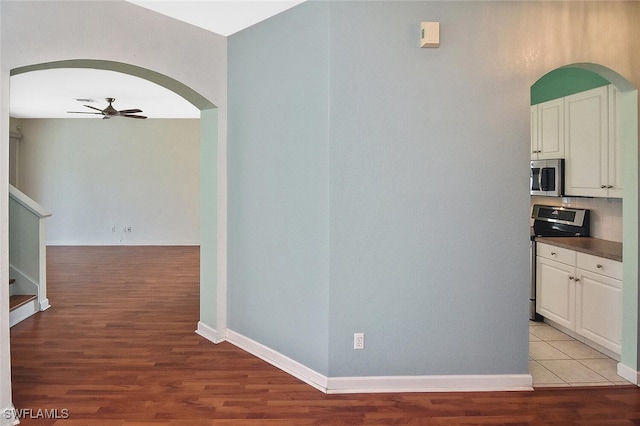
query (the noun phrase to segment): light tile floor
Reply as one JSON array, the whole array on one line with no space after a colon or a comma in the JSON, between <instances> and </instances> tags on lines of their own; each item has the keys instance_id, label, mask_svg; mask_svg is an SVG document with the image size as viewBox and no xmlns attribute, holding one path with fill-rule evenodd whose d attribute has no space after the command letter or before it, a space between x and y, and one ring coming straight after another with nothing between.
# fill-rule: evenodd
<instances>
[{"instance_id":1,"label":"light tile floor","mask_svg":"<svg viewBox=\"0 0 640 426\"><path fill-rule=\"evenodd\" d=\"M544 323L530 321L529 363L534 387L575 386L610 385L629 384L626 380L616 374L618 362Z\"/></svg>"}]
</instances>

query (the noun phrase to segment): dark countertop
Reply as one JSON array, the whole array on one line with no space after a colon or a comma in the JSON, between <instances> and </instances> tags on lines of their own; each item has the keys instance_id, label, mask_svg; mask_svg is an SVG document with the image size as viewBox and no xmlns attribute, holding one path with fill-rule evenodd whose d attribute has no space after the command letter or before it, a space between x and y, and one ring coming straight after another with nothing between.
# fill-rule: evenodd
<instances>
[{"instance_id":1,"label":"dark countertop","mask_svg":"<svg viewBox=\"0 0 640 426\"><path fill-rule=\"evenodd\" d=\"M553 245L564 248L622 262L622 243L589 237L535 237L535 241Z\"/></svg>"}]
</instances>

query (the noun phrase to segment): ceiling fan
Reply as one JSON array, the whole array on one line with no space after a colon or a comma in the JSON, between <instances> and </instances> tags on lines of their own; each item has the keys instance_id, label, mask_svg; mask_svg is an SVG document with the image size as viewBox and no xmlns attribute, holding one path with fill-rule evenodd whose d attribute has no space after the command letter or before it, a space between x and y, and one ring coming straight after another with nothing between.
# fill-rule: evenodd
<instances>
[{"instance_id":1,"label":"ceiling fan","mask_svg":"<svg viewBox=\"0 0 640 426\"><path fill-rule=\"evenodd\" d=\"M109 119L112 117L123 117L139 119L145 119L148 117L140 115L135 115L143 111L139 109L116 110L112 105L116 98L105 98L109 105L103 109L96 108L92 106L88 105L83 105L86 107L100 112L90 112L68 111L68 113L90 114L103 115L103 119Z\"/></svg>"}]
</instances>

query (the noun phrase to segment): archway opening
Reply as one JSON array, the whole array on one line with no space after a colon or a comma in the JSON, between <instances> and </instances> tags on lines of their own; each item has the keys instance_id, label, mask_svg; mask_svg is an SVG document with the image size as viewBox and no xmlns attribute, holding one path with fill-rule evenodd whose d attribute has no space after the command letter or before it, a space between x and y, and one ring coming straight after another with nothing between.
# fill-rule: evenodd
<instances>
[{"instance_id":1,"label":"archway opening","mask_svg":"<svg viewBox=\"0 0 640 426\"><path fill-rule=\"evenodd\" d=\"M531 103L535 104L606 85L611 84L619 91L614 102L618 121L617 133L622 145L622 185L624 193L621 209L622 215L623 273L621 342L621 353L617 373L631 383L638 384L638 371L640 363L638 331L638 287L639 241L638 224L639 216L638 187L638 100L637 89L625 78L613 70L598 64L588 63L576 63L557 68L544 75L533 84L531 90Z\"/></svg>"},{"instance_id":2,"label":"archway opening","mask_svg":"<svg viewBox=\"0 0 640 426\"><path fill-rule=\"evenodd\" d=\"M186 85L170 77L152 70L125 63L103 60L75 59L37 64L16 68L10 71L11 76L34 71L69 68L81 68L114 71L148 80L181 96L200 110L200 260L200 324L205 324L212 329L223 326L224 318L219 316L225 312L217 305L223 305L225 301L216 296L223 290L218 288L217 272L218 256L218 205L217 201L218 167L218 110L215 104Z\"/></svg>"}]
</instances>

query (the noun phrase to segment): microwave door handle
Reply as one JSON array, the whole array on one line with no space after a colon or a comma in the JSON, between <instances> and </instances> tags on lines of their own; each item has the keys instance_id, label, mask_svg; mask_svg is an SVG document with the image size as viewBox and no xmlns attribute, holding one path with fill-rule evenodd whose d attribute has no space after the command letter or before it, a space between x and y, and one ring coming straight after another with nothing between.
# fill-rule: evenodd
<instances>
[{"instance_id":1,"label":"microwave door handle","mask_svg":"<svg viewBox=\"0 0 640 426\"><path fill-rule=\"evenodd\" d=\"M545 189L543 186L543 177L544 169L542 166L539 170L538 175L538 187L540 191L546 190Z\"/></svg>"}]
</instances>

